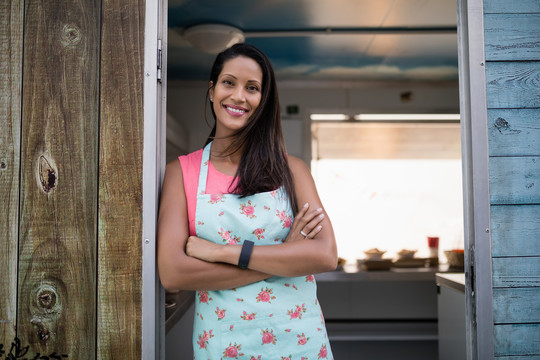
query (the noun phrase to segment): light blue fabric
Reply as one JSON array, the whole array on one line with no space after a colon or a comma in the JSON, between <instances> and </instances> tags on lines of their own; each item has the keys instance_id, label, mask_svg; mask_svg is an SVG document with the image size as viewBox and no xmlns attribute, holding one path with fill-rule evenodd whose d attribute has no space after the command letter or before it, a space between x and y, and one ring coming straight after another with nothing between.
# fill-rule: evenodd
<instances>
[{"instance_id":1,"label":"light blue fabric","mask_svg":"<svg viewBox=\"0 0 540 360\"><path fill-rule=\"evenodd\" d=\"M275 360L286 359L298 360L333 359L320 307L316 295L316 285L313 275L292 278L274 277L234 289L218 291L197 291L195 302L195 316L193 340L194 358L198 360L217 359ZM205 194L211 143L204 148L199 179L196 213L196 235L219 244L242 244L244 240L253 240L256 246L280 244L284 242L293 220L289 198L283 188L242 198L233 194Z\"/></svg>"}]
</instances>

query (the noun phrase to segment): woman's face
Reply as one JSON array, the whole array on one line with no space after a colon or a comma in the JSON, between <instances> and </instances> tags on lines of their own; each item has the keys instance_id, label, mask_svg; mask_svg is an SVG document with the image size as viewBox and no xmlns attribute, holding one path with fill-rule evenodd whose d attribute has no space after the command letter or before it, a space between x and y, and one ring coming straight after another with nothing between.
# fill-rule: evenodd
<instances>
[{"instance_id":1,"label":"woman's face","mask_svg":"<svg viewBox=\"0 0 540 360\"><path fill-rule=\"evenodd\" d=\"M210 83L210 88L209 93L213 108L216 115L216 136L225 136L229 135L245 126L249 118L260 104L261 97L263 73L260 67L253 59L242 56L238 56L225 62L222 70L218 77L216 84Z\"/></svg>"}]
</instances>

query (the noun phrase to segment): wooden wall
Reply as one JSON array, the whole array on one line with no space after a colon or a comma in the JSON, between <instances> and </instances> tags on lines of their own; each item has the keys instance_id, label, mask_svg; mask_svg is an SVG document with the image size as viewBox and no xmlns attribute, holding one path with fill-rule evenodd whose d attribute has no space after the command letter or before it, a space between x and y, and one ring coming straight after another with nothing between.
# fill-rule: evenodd
<instances>
[{"instance_id":1,"label":"wooden wall","mask_svg":"<svg viewBox=\"0 0 540 360\"><path fill-rule=\"evenodd\" d=\"M106 359L141 359L142 178L144 15L144 0L83 0L76 2L57 0L13 0L0 2L0 92L1 139L0 148L0 195L3 211L0 216L0 285L5 292L0 305L0 356L11 355L28 358Z\"/></svg>"},{"instance_id":2,"label":"wooden wall","mask_svg":"<svg viewBox=\"0 0 540 360\"><path fill-rule=\"evenodd\" d=\"M537 358L540 354L540 155L540 0L529 0L514 2L499 0L484 0L484 11L489 150L492 258L493 272L494 344L496 357L501 359L514 358Z\"/></svg>"}]
</instances>

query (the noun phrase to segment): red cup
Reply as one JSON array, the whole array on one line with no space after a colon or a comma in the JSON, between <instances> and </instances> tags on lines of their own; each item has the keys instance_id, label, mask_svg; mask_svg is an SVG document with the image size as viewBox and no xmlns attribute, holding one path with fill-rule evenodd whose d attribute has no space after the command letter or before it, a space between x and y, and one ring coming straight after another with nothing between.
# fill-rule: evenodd
<instances>
[{"instance_id":1,"label":"red cup","mask_svg":"<svg viewBox=\"0 0 540 360\"><path fill-rule=\"evenodd\" d=\"M427 239L428 243L428 247L433 248L438 248L439 246L439 237L428 236Z\"/></svg>"}]
</instances>

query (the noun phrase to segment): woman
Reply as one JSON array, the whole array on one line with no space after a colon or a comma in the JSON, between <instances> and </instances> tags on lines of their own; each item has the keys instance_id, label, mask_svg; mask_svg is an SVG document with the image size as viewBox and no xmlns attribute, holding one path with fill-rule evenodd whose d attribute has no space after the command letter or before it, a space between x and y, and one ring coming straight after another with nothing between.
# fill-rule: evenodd
<instances>
[{"instance_id":1,"label":"woman","mask_svg":"<svg viewBox=\"0 0 540 360\"><path fill-rule=\"evenodd\" d=\"M252 45L238 44L218 55L212 68L208 94L215 123L205 148L185 156L167 165L162 191L158 228L158 267L163 286L169 291L197 290L193 342L195 359L333 359L321 311L316 296L316 285L312 274L334 270L337 263L337 252L332 226L323 209L309 170L301 160L286 154L282 132L277 88L272 67L265 55Z\"/></svg>"}]
</instances>

